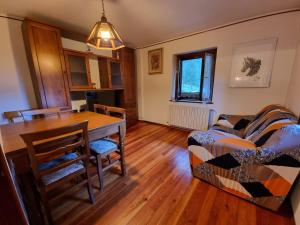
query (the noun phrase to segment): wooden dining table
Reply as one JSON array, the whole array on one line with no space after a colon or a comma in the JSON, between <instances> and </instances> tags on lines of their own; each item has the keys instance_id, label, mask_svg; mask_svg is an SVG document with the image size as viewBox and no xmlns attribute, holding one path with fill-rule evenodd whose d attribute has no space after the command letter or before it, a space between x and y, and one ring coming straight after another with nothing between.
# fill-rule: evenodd
<instances>
[{"instance_id":1,"label":"wooden dining table","mask_svg":"<svg viewBox=\"0 0 300 225\"><path fill-rule=\"evenodd\" d=\"M34 120L2 125L0 127L0 142L6 157L14 162L17 174L27 173L29 169L29 163L27 155L26 146L21 137L20 134L42 131L65 126L85 121L88 121L89 140L92 141L114 134L119 134L120 148L121 152L124 152L124 143L126 131L126 121L123 119L106 115L90 112L84 112L76 113L66 112L68 113L63 113L58 116L56 115Z\"/></svg>"},{"instance_id":2,"label":"wooden dining table","mask_svg":"<svg viewBox=\"0 0 300 225\"><path fill-rule=\"evenodd\" d=\"M124 143L126 131L126 121L120 118L99 114L92 112L86 112L74 113L69 112L65 113L61 113L58 117L57 115L29 121L25 121L12 124L0 125L0 142L6 158L13 166L13 174L16 174L20 191L21 190L24 202L27 206L27 212L31 222L31 224L44 224L43 213L37 199L36 192L33 185L34 181L32 180L31 171L28 154L27 153L26 146L21 137L20 134L42 131L65 126L85 121L88 121L89 140L92 141L115 134L119 134L119 142L121 154L124 154ZM121 160L125 160L123 156ZM123 161L123 162L125 166L125 161Z\"/></svg>"}]
</instances>

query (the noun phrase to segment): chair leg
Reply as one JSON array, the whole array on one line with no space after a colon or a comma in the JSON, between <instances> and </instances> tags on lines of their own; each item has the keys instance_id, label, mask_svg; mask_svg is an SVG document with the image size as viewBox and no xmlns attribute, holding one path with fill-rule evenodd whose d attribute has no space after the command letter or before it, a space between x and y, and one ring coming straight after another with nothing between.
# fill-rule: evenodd
<instances>
[{"instance_id":1,"label":"chair leg","mask_svg":"<svg viewBox=\"0 0 300 225\"><path fill-rule=\"evenodd\" d=\"M121 156L120 160L121 168L121 175L124 176L126 175L126 168L124 156L124 152L125 151L121 150L120 158Z\"/></svg>"},{"instance_id":2,"label":"chair leg","mask_svg":"<svg viewBox=\"0 0 300 225\"><path fill-rule=\"evenodd\" d=\"M104 180L103 174L103 170L102 165L101 156L99 153L99 156L98 154L96 158L97 162L97 167L99 182L100 186L100 190L103 191L103 185L104 187L103 178Z\"/></svg>"},{"instance_id":3,"label":"chair leg","mask_svg":"<svg viewBox=\"0 0 300 225\"><path fill-rule=\"evenodd\" d=\"M107 158L110 165L111 163L111 157L108 153Z\"/></svg>"},{"instance_id":4,"label":"chair leg","mask_svg":"<svg viewBox=\"0 0 300 225\"><path fill-rule=\"evenodd\" d=\"M48 200L47 193L46 194L45 190L42 189L40 190L41 198L45 211L46 215L49 225L55 224L53 222L53 219L51 213L51 208Z\"/></svg>"},{"instance_id":5,"label":"chair leg","mask_svg":"<svg viewBox=\"0 0 300 225\"><path fill-rule=\"evenodd\" d=\"M87 181L87 188L89 196L89 198L92 204L95 204L95 199L94 195L91 181L90 174L88 170L88 168L86 169Z\"/></svg>"}]
</instances>

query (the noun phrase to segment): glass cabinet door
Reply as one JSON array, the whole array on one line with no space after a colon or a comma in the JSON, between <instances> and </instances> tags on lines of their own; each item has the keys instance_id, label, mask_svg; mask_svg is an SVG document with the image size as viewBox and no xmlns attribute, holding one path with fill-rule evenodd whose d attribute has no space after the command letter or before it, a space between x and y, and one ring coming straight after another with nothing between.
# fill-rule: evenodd
<instances>
[{"instance_id":1,"label":"glass cabinet door","mask_svg":"<svg viewBox=\"0 0 300 225\"><path fill-rule=\"evenodd\" d=\"M122 87L122 82L121 71L121 67L120 62L112 61L110 62L111 76L111 86L114 87Z\"/></svg>"},{"instance_id":2,"label":"glass cabinet door","mask_svg":"<svg viewBox=\"0 0 300 225\"><path fill-rule=\"evenodd\" d=\"M74 53L70 51L66 51L68 52L65 52L67 63L67 68L69 80L69 85L71 89L79 89L90 88L92 87L90 77L89 71L88 56L83 53Z\"/></svg>"}]
</instances>

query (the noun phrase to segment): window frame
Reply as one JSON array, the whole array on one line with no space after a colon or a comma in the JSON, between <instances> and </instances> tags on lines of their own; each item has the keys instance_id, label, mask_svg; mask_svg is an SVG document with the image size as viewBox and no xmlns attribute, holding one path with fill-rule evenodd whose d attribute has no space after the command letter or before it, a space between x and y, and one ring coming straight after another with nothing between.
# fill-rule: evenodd
<instances>
[{"instance_id":1,"label":"window frame","mask_svg":"<svg viewBox=\"0 0 300 225\"><path fill-rule=\"evenodd\" d=\"M212 103L214 82L215 70L215 69L217 54L217 48L211 48L213 49L208 49L190 53L184 54L180 54L176 56L176 65L175 96L175 101L194 102L205 102L202 100L203 90L204 75L205 67L205 56L206 54L210 54L214 57L212 69L211 80L210 94L210 98L207 103ZM188 93L184 96L183 97L184 93L181 92L182 72L182 61L187 60L196 59L198 58L202 58L202 64L201 73L202 75L200 81L200 90L199 94L188 94Z\"/></svg>"}]
</instances>

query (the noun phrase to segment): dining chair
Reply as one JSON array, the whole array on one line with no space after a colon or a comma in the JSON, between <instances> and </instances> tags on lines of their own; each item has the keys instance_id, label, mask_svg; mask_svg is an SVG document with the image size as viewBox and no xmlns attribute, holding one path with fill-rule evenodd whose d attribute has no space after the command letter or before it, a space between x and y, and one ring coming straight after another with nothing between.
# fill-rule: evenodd
<instances>
[{"instance_id":1,"label":"dining chair","mask_svg":"<svg viewBox=\"0 0 300 225\"><path fill-rule=\"evenodd\" d=\"M24 121L30 120L34 118L41 118L56 115L56 116L60 116L60 113L61 111L59 107L52 107L54 108L37 109L28 110L24 110L20 111L20 112L22 116Z\"/></svg>"},{"instance_id":2,"label":"dining chair","mask_svg":"<svg viewBox=\"0 0 300 225\"><path fill-rule=\"evenodd\" d=\"M106 108L107 106L106 105L98 104L94 104L94 112L102 114L108 114L106 112Z\"/></svg>"},{"instance_id":3,"label":"dining chair","mask_svg":"<svg viewBox=\"0 0 300 225\"><path fill-rule=\"evenodd\" d=\"M51 211L50 202L55 201L67 193L67 191L71 191L77 187L86 184L91 203L95 203L94 195L92 190L91 179L89 164L90 152L87 125L88 127L88 121L54 129L20 135L26 144L32 170L37 186L37 188L41 196L41 200L44 207L47 218L51 225L53 222ZM50 199L49 196L49 192L60 187L64 187L63 184L80 177L82 177L82 181L71 188L69 188L54 198Z\"/></svg>"},{"instance_id":4,"label":"dining chair","mask_svg":"<svg viewBox=\"0 0 300 225\"><path fill-rule=\"evenodd\" d=\"M121 173L123 177L126 173L125 162L123 149L120 148L120 139L119 142L118 142L108 137L100 139L91 142L90 144L91 154L96 157L96 162L98 175L100 186L101 191L103 190L104 184L104 172L111 168L117 164L121 164ZM105 114L110 115L112 114L110 113L118 114L124 119L126 119L126 110L121 108L115 107L106 106L97 104L94 104L94 111L97 113L99 109L103 111L104 109ZM112 162L111 158L112 153L116 153L120 156ZM108 165L104 166L102 162L102 157L106 157L108 161Z\"/></svg>"},{"instance_id":5,"label":"dining chair","mask_svg":"<svg viewBox=\"0 0 300 225\"><path fill-rule=\"evenodd\" d=\"M15 123L15 119L19 118L19 119L23 120L23 118L20 111L8 111L3 113L5 119L7 119L9 123Z\"/></svg>"},{"instance_id":6,"label":"dining chair","mask_svg":"<svg viewBox=\"0 0 300 225\"><path fill-rule=\"evenodd\" d=\"M88 105L86 104L82 104L84 105L80 105L79 110L79 112L83 112L88 111Z\"/></svg>"}]
</instances>

